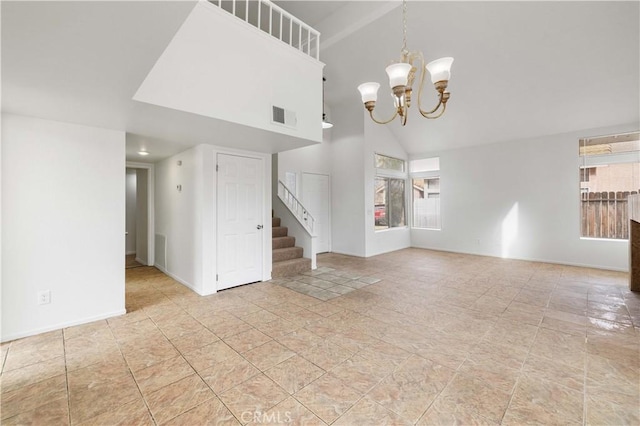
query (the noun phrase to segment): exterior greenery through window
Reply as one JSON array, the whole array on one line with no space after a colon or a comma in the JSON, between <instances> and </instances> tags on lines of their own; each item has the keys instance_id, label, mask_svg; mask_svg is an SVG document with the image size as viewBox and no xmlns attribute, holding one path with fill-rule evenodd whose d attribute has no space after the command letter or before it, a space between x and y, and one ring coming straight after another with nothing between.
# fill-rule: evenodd
<instances>
[{"instance_id":1,"label":"exterior greenery through window","mask_svg":"<svg viewBox=\"0 0 640 426\"><path fill-rule=\"evenodd\" d=\"M405 161L400 159L395 158L378 154L375 154L375 165L376 169L391 170L401 172L405 172Z\"/></svg>"},{"instance_id":2,"label":"exterior greenery through window","mask_svg":"<svg viewBox=\"0 0 640 426\"><path fill-rule=\"evenodd\" d=\"M629 225L627 199L630 194L634 194L640 191L640 132L634 132L625 134L602 136L579 139L579 154L581 158L580 172L581 216L581 236L590 238L629 239Z\"/></svg>"},{"instance_id":3,"label":"exterior greenery through window","mask_svg":"<svg viewBox=\"0 0 640 426\"><path fill-rule=\"evenodd\" d=\"M412 192L413 216L412 227L417 228L434 229L441 230L440 199L440 174L439 157L432 158L413 160L410 163L410 171L412 179Z\"/></svg>"},{"instance_id":4,"label":"exterior greenery through window","mask_svg":"<svg viewBox=\"0 0 640 426\"><path fill-rule=\"evenodd\" d=\"M375 229L379 230L397 227L402 227L406 226L406 192L405 188L406 176L406 166L404 160L377 154L375 154L375 159L376 175L374 183L374 219Z\"/></svg>"}]
</instances>

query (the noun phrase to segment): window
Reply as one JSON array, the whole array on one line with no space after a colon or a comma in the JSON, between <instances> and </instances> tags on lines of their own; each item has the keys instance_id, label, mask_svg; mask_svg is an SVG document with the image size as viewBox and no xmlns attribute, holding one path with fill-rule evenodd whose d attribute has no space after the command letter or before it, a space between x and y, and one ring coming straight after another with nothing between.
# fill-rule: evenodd
<instances>
[{"instance_id":1,"label":"window","mask_svg":"<svg viewBox=\"0 0 640 426\"><path fill-rule=\"evenodd\" d=\"M405 172L405 161L400 159L395 158L379 154L375 154L375 167L378 169L393 170L401 172Z\"/></svg>"},{"instance_id":2,"label":"window","mask_svg":"<svg viewBox=\"0 0 640 426\"><path fill-rule=\"evenodd\" d=\"M591 167L582 167L580 170L580 182L589 182L590 175L595 172L595 168Z\"/></svg>"},{"instance_id":3,"label":"window","mask_svg":"<svg viewBox=\"0 0 640 426\"><path fill-rule=\"evenodd\" d=\"M406 226L406 212L405 181L406 183L405 161L403 160L379 154L375 154L374 163L376 170L376 175L374 183L374 225L377 230Z\"/></svg>"},{"instance_id":4,"label":"window","mask_svg":"<svg viewBox=\"0 0 640 426\"><path fill-rule=\"evenodd\" d=\"M412 183L413 217L412 227L416 228L435 229L441 229L440 200L439 157L424 159L410 161Z\"/></svg>"},{"instance_id":5,"label":"window","mask_svg":"<svg viewBox=\"0 0 640 426\"><path fill-rule=\"evenodd\" d=\"M629 233L629 225L627 201L629 195L640 192L640 133L636 132L625 134L594 137L579 139L579 154L581 158L580 172L581 216L581 236L591 238L628 239Z\"/></svg>"}]
</instances>

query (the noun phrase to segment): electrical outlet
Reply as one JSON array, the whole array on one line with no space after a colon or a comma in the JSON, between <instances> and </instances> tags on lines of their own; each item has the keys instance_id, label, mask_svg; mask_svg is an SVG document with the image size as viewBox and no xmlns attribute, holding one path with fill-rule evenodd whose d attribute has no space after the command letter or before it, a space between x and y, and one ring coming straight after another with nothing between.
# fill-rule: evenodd
<instances>
[{"instance_id":1,"label":"electrical outlet","mask_svg":"<svg viewBox=\"0 0 640 426\"><path fill-rule=\"evenodd\" d=\"M42 291L38 292L38 304L40 305L47 304L51 303L51 294L50 290L44 290L46 291Z\"/></svg>"}]
</instances>

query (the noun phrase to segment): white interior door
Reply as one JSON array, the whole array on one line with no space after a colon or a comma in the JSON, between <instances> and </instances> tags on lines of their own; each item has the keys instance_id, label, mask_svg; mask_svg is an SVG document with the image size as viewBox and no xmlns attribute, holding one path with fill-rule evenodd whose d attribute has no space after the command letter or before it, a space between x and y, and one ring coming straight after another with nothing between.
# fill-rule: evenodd
<instances>
[{"instance_id":1,"label":"white interior door","mask_svg":"<svg viewBox=\"0 0 640 426\"><path fill-rule=\"evenodd\" d=\"M329 176L320 174L302 173L302 202L314 218L315 222L314 230L317 236L317 252L321 253L330 251L330 231L331 233L330 221Z\"/></svg>"},{"instance_id":2,"label":"white interior door","mask_svg":"<svg viewBox=\"0 0 640 426\"><path fill-rule=\"evenodd\" d=\"M264 208L263 185L263 163L262 159L223 154L218 154L217 159L218 170L217 175L217 260L218 279L217 288L219 290L262 280L263 274L263 225L262 221Z\"/></svg>"}]
</instances>

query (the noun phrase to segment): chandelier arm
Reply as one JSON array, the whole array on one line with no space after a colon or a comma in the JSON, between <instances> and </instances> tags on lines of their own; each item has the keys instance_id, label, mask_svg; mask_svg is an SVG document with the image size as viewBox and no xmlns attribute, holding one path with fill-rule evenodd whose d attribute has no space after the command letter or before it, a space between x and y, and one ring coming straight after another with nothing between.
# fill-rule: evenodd
<instances>
[{"instance_id":1,"label":"chandelier arm","mask_svg":"<svg viewBox=\"0 0 640 426\"><path fill-rule=\"evenodd\" d=\"M438 106L442 105L442 109L441 110L437 115L433 116L427 115L431 113L425 113L422 111L419 112L424 116L422 117L424 117L428 119L436 119L443 115L446 109L446 103L444 103L440 102ZM431 112L435 112L435 109L434 111Z\"/></svg>"},{"instance_id":2,"label":"chandelier arm","mask_svg":"<svg viewBox=\"0 0 640 426\"><path fill-rule=\"evenodd\" d=\"M432 114L436 112L442 105L447 105L442 102L442 98L441 95L438 103L433 109L429 111L423 111L419 104L419 111L421 115L428 118L427 116Z\"/></svg>"},{"instance_id":3,"label":"chandelier arm","mask_svg":"<svg viewBox=\"0 0 640 426\"><path fill-rule=\"evenodd\" d=\"M369 111L371 119L376 123L379 124L387 124L394 120L397 116L398 114L397 110L391 118L385 121L380 121L375 118L373 114L373 110L371 110Z\"/></svg>"},{"instance_id":4,"label":"chandelier arm","mask_svg":"<svg viewBox=\"0 0 640 426\"><path fill-rule=\"evenodd\" d=\"M424 60L424 58L421 54L420 58L421 62L421 73L419 90L418 95L418 109L422 116L429 118L427 115L432 114L438 110L442 104L442 94L440 94L438 104L432 110L428 111L424 111L421 104L422 94L423 89L424 85L426 70Z\"/></svg>"}]
</instances>

